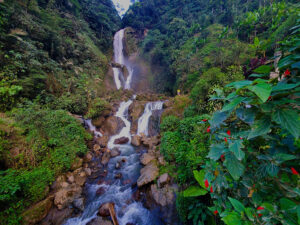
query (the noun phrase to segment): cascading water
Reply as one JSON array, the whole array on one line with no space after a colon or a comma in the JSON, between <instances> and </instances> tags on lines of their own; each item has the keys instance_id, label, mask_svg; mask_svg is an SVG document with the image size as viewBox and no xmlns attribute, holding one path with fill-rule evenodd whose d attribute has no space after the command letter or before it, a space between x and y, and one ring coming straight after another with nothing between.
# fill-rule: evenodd
<instances>
[{"instance_id":1,"label":"cascading water","mask_svg":"<svg viewBox=\"0 0 300 225\"><path fill-rule=\"evenodd\" d=\"M123 71L119 68L113 67L114 80L116 85L117 89L120 89L122 87L122 83L124 83L124 89L130 89L131 87L131 83L133 74L133 70L132 66L128 62L124 55L124 48L123 44L124 34L124 29L121 29L116 33L114 37L114 41L113 46L114 44L114 62L126 67L128 71L128 76L126 80L124 78Z\"/></svg>"},{"instance_id":2,"label":"cascading water","mask_svg":"<svg viewBox=\"0 0 300 225\"><path fill-rule=\"evenodd\" d=\"M125 225L128 223L139 225L159 225L163 223L158 218L158 216L153 215L150 211L143 207L142 203L133 201L132 196L134 192L132 185L137 181L141 167L139 160L139 155L129 141L127 144L119 145L114 143L115 140L121 137L127 137L130 141L131 137L130 130L131 124L128 118L128 107L132 104L132 100L121 103L116 115L118 117L124 122L125 126L117 135L111 137L108 143L108 148L111 149L117 147L121 154L115 158L111 158L108 164L107 169L108 173L105 179L107 182L103 184L97 184L97 180L90 184L86 184L87 203L84 211L81 216L69 219L64 225L85 225L94 218L96 218L99 207L104 203L108 202L112 202L115 204L115 208L118 220L120 225ZM105 189L105 193L100 196L96 196L96 191L101 187ZM120 161L124 162L121 169L117 170L115 166ZM122 179L115 179L116 173L122 173ZM155 103L152 108L159 108L160 103Z\"/></svg>"},{"instance_id":3,"label":"cascading water","mask_svg":"<svg viewBox=\"0 0 300 225\"><path fill-rule=\"evenodd\" d=\"M143 115L139 118L138 123L138 129L137 134L142 134L142 133L148 136L149 132L148 133L149 120L151 116L153 111L156 110L162 110L163 106L163 102L162 101L159 101L155 102L150 102L146 104L145 109Z\"/></svg>"},{"instance_id":4,"label":"cascading water","mask_svg":"<svg viewBox=\"0 0 300 225\"><path fill-rule=\"evenodd\" d=\"M96 128L92 123L91 119L87 119L86 121L85 119L85 122L87 125L90 131L92 131L94 135L97 139L97 137L102 137L102 135L98 130L97 132Z\"/></svg>"}]
</instances>

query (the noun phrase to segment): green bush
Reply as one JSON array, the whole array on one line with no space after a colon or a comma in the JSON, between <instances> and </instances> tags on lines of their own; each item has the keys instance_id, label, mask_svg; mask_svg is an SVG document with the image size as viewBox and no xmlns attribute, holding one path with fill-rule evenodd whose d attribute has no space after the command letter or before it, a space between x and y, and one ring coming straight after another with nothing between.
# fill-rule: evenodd
<instances>
[{"instance_id":1,"label":"green bush","mask_svg":"<svg viewBox=\"0 0 300 225\"><path fill-rule=\"evenodd\" d=\"M169 131L176 131L179 125L179 123L180 119L175 116L170 115L172 116L167 116L164 118L163 119L162 123L160 125L160 132L163 133Z\"/></svg>"},{"instance_id":2,"label":"green bush","mask_svg":"<svg viewBox=\"0 0 300 225\"><path fill-rule=\"evenodd\" d=\"M85 116L86 118L95 119L99 117L105 112L110 111L111 107L109 103L105 100L99 98L95 98L90 104L87 114Z\"/></svg>"}]
</instances>

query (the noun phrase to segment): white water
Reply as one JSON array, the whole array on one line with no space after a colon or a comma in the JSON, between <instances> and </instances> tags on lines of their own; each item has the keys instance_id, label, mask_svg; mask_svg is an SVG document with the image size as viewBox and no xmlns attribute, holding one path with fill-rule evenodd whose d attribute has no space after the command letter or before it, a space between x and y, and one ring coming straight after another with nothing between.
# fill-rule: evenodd
<instances>
[{"instance_id":1,"label":"white water","mask_svg":"<svg viewBox=\"0 0 300 225\"><path fill-rule=\"evenodd\" d=\"M111 149L117 146L121 153L118 157L111 158L107 166L108 174L104 180L113 182L109 185L105 184L98 185L97 182L99 179L90 184L86 183L85 192L87 198L84 212L78 217L71 218L66 221L65 225L85 225L93 219L97 217L98 208L104 203L111 202L115 203L115 208L119 224L124 225L131 223L138 225L163 225L157 214L156 216L147 209L143 207L142 203L134 201L132 197L134 190L132 186L137 180L140 174L141 165L139 160L140 156L135 149L130 143L130 140L127 144L121 145L117 145L113 143L117 138L124 137L131 139L130 129L131 125L130 121L128 119L128 107L132 104L132 100L129 100L121 103L116 115L118 117L124 122L125 126L117 135L111 137L108 144L108 148ZM161 109L163 103L159 102L149 103L149 109ZM101 187L105 188L105 193L99 196L96 195L96 191ZM125 163L122 163L121 169L117 170L115 167L116 163L125 159ZM122 179L115 179L117 173L122 173ZM148 124L148 120L144 122ZM123 181L131 181L127 183Z\"/></svg>"},{"instance_id":2,"label":"white water","mask_svg":"<svg viewBox=\"0 0 300 225\"><path fill-rule=\"evenodd\" d=\"M123 52L124 48L123 44L124 34L124 29L121 29L115 34L114 39L114 44L113 42L114 48L114 62L122 65L127 66L126 67L128 71L128 76L126 80L125 79L122 70L118 68L113 67L113 71L115 84L118 90L122 87L122 81L125 80L123 89L130 89L131 87L132 78L133 74L133 69L126 59Z\"/></svg>"},{"instance_id":3,"label":"white water","mask_svg":"<svg viewBox=\"0 0 300 225\"><path fill-rule=\"evenodd\" d=\"M143 132L147 137L149 133L148 129L149 125L149 120L154 110L162 110L163 106L163 102L162 101L159 101L155 102L150 102L146 104L143 115L139 118L138 123L138 129L137 134L142 134Z\"/></svg>"},{"instance_id":4,"label":"white water","mask_svg":"<svg viewBox=\"0 0 300 225\"><path fill-rule=\"evenodd\" d=\"M84 121L87 123L89 130L93 132L95 137L97 138L98 137L102 137L102 136L101 132L97 131L95 126L92 124L91 119L88 119Z\"/></svg>"},{"instance_id":5,"label":"white water","mask_svg":"<svg viewBox=\"0 0 300 225\"><path fill-rule=\"evenodd\" d=\"M119 15L121 16L119 17L123 17L125 13L126 13L129 8L129 6L135 1L131 0L112 0L117 10Z\"/></svg>"}]
</instances>

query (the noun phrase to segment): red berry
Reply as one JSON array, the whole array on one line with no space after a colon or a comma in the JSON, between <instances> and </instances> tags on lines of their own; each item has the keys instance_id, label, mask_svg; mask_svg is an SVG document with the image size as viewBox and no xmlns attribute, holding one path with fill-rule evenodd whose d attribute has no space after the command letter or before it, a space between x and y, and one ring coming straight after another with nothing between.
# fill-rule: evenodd
<instances>
[{"instance_id":1,"label":"red berry","mask_svg":"<svg viewBox=\"0 0 300 225\"><path fill-rule=\"evenodd\" d=\"M213 187L211 185L210 190L210 192L213 193Z\"/></svg>"},{"instance_id":2,"label":"red berry","mask_svg":"<svg viewBox=\"0 0 300 225\"><path fill-rule=\"evenodd\" d=\"M263 214L258 214L259 217L263 216L261 215Z\"/></svg>"},{"instance_id":3,"label":"red berry","mask_svg":"<svg viewBox=\"0 0 300 225\"><path fill-rule=\"evenodd\" d=\"M218 210L215 210L214 213L214 215L217 215L218 214Z\"/></svg>"},{"instance_id":4,"label":"red berry","mask_svg":"<svg viewBox=\"0 0 300 225\"><path fill-rule=\"evenodd\" d=\"M227 144L228 141L227 138L225 136L224 140Z\"/></svg>"},{"instance_id":5,"label":"red berry","mask_svg":"<svg viewBox=\"0 0 300 225\"><path fill-rule=\"evenodd\" d=\"M256 209L259 210L264 210L264 207L260 206Z\"/></svg>"},{"instance_id":6,"label":"red berry","mask_svg":"<svg viewBox=\"0 0 300 225\"><path fill-rule=\"evenodd\" d=\"M227 133L230 137L231 135L231 131L229 130L228 129Z\"/></svg>"},{"instance_id":7,"label":"red berry","mask_svg":"<svg viewBox=\"0 0 300 225\"><path fill-rule=\"evenodd\" d=\"M207 122L207 119L204 119L201 121L206 122Z\"/></svg>"},{"instance_id":8,"label":"red berry","mask_svg":"<svg viewBox=\"0 0 300 225\"><path fill-rule=\"evenodd\" d=\"M209 183L207 179L205 181L205 187L208 188L209 187Z\"/></svg>"},{"instance_id":9,"label":"red berry","mask_svg":"<svg viewBox=\"0 0 300 225\"><path fill-rule=\"evenodd\" d=\"M221 156L221 160L224 161L225 159L225 157L223 153Z\"/></svg>"},{"instance_id":10,"label":"red berry","mask_svg":"<svg viewBox=\"0 0 300 225\"><path fill-rule=\"evenodd\" d=\"M207 133L210 133L211 129L210 131L210 125L207 129Z\"/></svg>"},{"instance_id":11,"label":"red berry","mask_svg":"<svg viewBox=\"0 0 300 225\"><path fill-rule=\"evenodd\" d=\"M295 168L291 167L291 170L294 175L299 175L299 174Z\"/></svg>"}]
</instances>

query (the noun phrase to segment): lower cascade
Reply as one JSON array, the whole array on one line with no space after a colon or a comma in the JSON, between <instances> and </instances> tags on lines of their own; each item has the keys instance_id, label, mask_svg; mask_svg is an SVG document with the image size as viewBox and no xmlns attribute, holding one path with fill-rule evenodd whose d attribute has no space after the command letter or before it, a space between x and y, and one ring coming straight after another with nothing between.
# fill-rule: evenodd
<instances>
[{"instance_id":1,"label":"lower cascade","mask_svg":"<svg viewBox=\"0 0 300 225\"><path fill-rule=\"evenodd\" d=\"M140 154L135 147L130 144L131 138L130 129L131 123L128 119L128 109L134 100L130 100L121 102L118 110L115 115L123 121L125 125L118 134L110 137L108 144L108 149L118 149L121 155L110 159L107 165L107 175L104 180L100 177L90 183L86 183L85 189L86 197L86 205L84 211L79 217L71 218L66 221L65 225L71 225L75 224L80 225L84 225L96 218L100 206L105 203L113 203L115 208L117 219L120 225L133 224L146 225L158 225L163 224L156 213L145 208L142 203L133 200L133 195L137 188L134 184L135 184L140 174L140 170L142 166L140 163ZM162 102L151 102L146 104L144 113L140 118L139 126L143 126L138 129L146 134L149 134L147 129L152 110L162 109ZM117 139L126 138L126 144L115 144ZM96 194L99 189L105 190L101 197ZM121 162L122 164L120 169L116 169L116 165ZM90 129L93 130L93 126L87 121ZM95 138L100 134L94 132Z\"/></svg>"}]
</instances>

